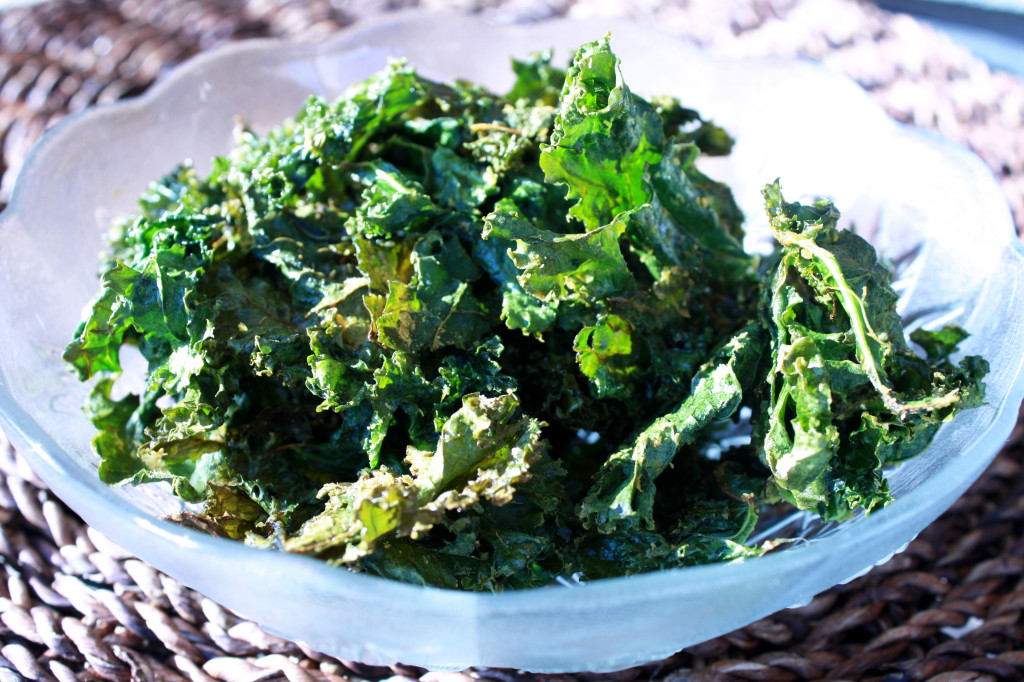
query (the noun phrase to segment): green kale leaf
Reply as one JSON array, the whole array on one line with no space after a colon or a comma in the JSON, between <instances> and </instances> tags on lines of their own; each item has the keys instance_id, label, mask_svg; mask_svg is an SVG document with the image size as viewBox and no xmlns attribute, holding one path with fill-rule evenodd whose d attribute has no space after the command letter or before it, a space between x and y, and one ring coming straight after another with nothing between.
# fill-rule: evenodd
<instances>
[{"instance_id":1,"label":"green kale leaf","mask_svg":"<svg viewBox=\"0 0 1024 682\"><path fill-rule=\"evenodd\" d=\"M833 205L786 203L776 182L763 192L779 251L762 262L743 251L743 217L728 188L700 171L700 156L729 154L732 137L675 98L644 99L627 88L608 37L581 46L563 71L547 51L513 63L514 85L504 96L467 82L435 83L399 59L330 102L313 96L292 119L262 135L240 125L235 150L212 161L205 177L185 162L148 186L135 213L112 224L98 292L63 355L73 373L94 383L84 411L94 424L100 479L113 486L162 482L190 506L174 518L185 526L264 548L312 555L347 569L417 584L469 590L527 589L574 577L584 580L760 556L776 544L750 545L763 508L787 503L832 522L890 501L883 469L923 451L944 422L984 400L985 359L956 356L967 332L955 327L904 334L891 276L865 241L838 227ZM122 357L142 355L145 377L123 377Z\"/></svg>"},{"instance_id":2,"label":"green kale leaf","mask_svg":"<svg viewBox=\"0 0 1024 682\"><path fill-rule=\"evenodd\" d=\"M880 469L919 450L940 424L965 407L977 405L984 395L981 379L988 367L980 358L967 358L954 366L947 358L964 335L956 329L917 335L931 354L926 361L909 350L896 309L897 295L891 287L891 275L879 262L871 245L852 232L837 230L838 211L828 202L806 205L785 202L777 181L764 189L768 217L783 251L765 294L764 313L771 336L772 368L758 422L757 439L779 495L799 508L817 511L824 520L841 520L857 509L877 510L891 498Z\"/></svg>"}]
</instances>

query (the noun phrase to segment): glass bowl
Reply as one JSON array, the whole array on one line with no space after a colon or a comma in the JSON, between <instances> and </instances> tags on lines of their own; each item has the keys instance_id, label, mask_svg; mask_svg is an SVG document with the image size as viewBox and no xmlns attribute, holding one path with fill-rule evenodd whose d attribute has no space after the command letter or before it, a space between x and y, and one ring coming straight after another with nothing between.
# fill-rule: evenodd
<instances>
[{"instance_id":1,"label":"glass bowl","mask_svg":"<svg viewBox=\"0 0 1024 682\"><path fill-rule=\"evenodd\" d=\"M794 605L859 574L898 551L963 493L995 456L1015 423L1024 385L1024 258L1004 198L986 166L962 149L890 121L856 85L814 64L778 59L734 60L716 58L647 26L615 20L495 26L470 17L400 13L361 24L316 47L264 41L235 44L188 62L139 99L89 111L62 122L37 146L18 178L11 203L0 219L0 422L13 443L55 493L94 527L159 569L274 632L344 659L455 669L478 665L546 671L609 670L653 660ZM961 349L991 362L986 406L963 413L942 429L925 454L890 473L895 503L878 513L825 529L804 514L788 518L808 540L755 560L499 594L461 593L392 582L335 568L306 557L263 551L184 529L159 519L179 504L160 486L112 489L99 483L89 443L93 430L80 411L88 387L77 382L59 359L97 285L97 261L109 219L132 209L145 184L190 157L201 169L213 155L228 151L236 115L262 131L292 114L311 91L331 97L382 67L389 56L405 55L429 78L463 77L502 91L513 81L508 59L552 46L563 61L571 48L609 32L630 87L640 94L674 94L732 132L738 141L733 157L704 170L730 182L748 216L751 245L766 239L758 189L778 176L789 198L827 195L898 270L902 313L909 327L957 322L973 334Z\"/></svg>"}]
</instances>

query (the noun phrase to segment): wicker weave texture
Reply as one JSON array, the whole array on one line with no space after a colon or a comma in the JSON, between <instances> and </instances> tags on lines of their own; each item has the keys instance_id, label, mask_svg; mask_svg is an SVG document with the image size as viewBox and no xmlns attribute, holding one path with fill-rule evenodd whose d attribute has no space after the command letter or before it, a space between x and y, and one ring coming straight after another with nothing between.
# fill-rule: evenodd
<instances>
[{"instance_id":1,"label":"wicker weave texture","mask_svg":"<svg viewBox=\"0 0 1024 682\"><path fill-rule=\"evenodd\" d=\"M983 478L901 554L860 579L827 592L802 609L786 611L653 664L606 675L536 676L513 671L480 669L453 673L432 673L402 666L376 668L326 657L299 644L276 638L170 579L93 532L52 495L2 439L0 449L0 680L169 680L292 681L382 679L463 682L470 680L631 681L864 679L869 680L1024 680L1024 432L1019 429ZM649 19L718 53L734 55L778 54L811 57L857 80L896 119L936 132L969 146L987 162L1002 184L1020 230L1024 233L1024 80L993 72L948 38L907 17L890 15L851 0L591 0L407 0L250 0L122 0L61 0L0 13L0 201L6 200L26 152L48 127L71 111L136 94L188 57L230 40L261 36L315 41L366 15L414 6L479 13L499 21L537 21L556 16L635 16Z\"/></svg>"}]
</instances>

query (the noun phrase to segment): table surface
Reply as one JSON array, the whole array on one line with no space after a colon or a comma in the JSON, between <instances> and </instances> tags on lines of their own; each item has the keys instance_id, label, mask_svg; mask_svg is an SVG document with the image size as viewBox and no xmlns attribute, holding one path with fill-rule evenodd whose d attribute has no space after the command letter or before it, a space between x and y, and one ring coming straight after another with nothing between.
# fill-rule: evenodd
<instances>
[{"instance_id":1,"label":"table surface","mask_svg":"<svg viewBox=\"0 0 1024 682\"><path fill-rule=\"evenodd\" d=\"M781 612L740 630L679 652L669 659L612 674L537 676L519 671L477 669L437 674L401 665L379 668L334 659L268 634L119 549L87 527L55 498L0 437L0 680L322 680L398 678L458 682L470 679L519 680L743 680L866 679L889 680L1011 680L1024 678L1024 432L1019 425L1003 451L974 487L900 554L863 577L818 596L806 607ZM367 15L416 6L478 13L495 21L538 21L557 16L640 16L719 53L733 55L787 55L813 58L859 82L895 119L939 133L974 150L992 168L1006 195L1020 232L1024 233L1024 78L993 70L947 36L914 19L850 0L585 0L214 0L61 0L0 11L0 204L7 199L24 155L49 126L71 111L141 93L157 78L191 56L231 40L272 35L300 41L319 40Z\"/></svg>"},{"instance_id":2,"label":"table surface","mask_svg":"<svg viewBox=\"0 0 1024 682\"><path fill-rule=\"evenodd\" d=\"M1024 3L1019 0L875 0L877 5L887 10L908 13L947 33L991 65L1024 77Z\"/></svg>"}]
</instances>

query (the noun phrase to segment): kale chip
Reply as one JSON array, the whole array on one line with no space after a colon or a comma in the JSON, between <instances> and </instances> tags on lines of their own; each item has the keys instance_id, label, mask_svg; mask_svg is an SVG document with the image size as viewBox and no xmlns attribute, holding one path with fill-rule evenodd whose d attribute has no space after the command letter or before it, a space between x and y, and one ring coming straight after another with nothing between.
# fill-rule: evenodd
<instances>
[{"instance_id":1,"label":"kale chip","mask_svg":"<svg viewBox=\"0 0 1024 682\"><path fill-rule=\"evenodd\" d=\"M580 47L566 71L552 65L550 52L513 64L516 82L505 97L468 83L434 83L399 59L332 102L312 97L295 117L264 136L242 128L235 149L202 177L187 163L151 184L134 214L113 225L100 290L63 357L82 379L96 378L86 410L95 425L100 478L112 486L163 481L193 507L178 522L259 547L308 554L349 568L414 583L473 590L527 589L570 576L588 579L755 556L768 549L745 544L764 505L785 502L831 521L878 509L890 499L882 468L922 451L943 421L983 400L984 359L950 360L966 333L956 328L912 334L925 357L913 353L896 314L892 277L862 238L837 228L834 206L786 203L776 181L763 191L779 251L763 262L743 251L743 217L728 188L697 169L700 155L729 153L729 134L673 98L643 99L628 90L607 37ZM115 398L124 347L135 347L149 366L142 392ZM749 409L753 433L750 444L724 448L721 435Z\"/></svg>"}]
</instances>

